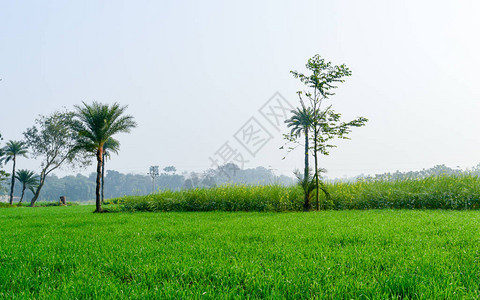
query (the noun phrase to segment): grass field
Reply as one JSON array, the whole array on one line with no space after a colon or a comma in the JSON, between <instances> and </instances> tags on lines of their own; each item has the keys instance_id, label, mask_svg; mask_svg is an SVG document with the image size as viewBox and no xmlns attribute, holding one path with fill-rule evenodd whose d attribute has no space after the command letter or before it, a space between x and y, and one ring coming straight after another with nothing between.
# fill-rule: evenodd
<instances>
[{"instance_id":1,"label":"grass field","mask_svg":"<svg viewBox=\"0 0 480 300\"><path fill-rule=\"evenodd\" d=\"M480 211L432 211L398 210L330 211L304 213L210 212L168 213L150 213L146 212L94 214L92 205L66 207L12 208L0 209L0 298L67 298L203 298L208 299L229 298L355 298L359 299L412 298L433 299L480 298Z\"/></svg>"}]
</instances>

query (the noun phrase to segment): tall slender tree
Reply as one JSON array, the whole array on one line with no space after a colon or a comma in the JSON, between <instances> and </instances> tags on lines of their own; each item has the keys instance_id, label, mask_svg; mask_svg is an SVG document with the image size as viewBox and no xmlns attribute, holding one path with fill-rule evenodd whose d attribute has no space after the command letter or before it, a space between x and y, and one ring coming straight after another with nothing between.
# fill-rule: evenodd
<instances>
[{"instance_id":1,"label":"tall slender tree","mask_svg":"<svg viewBox=\"0 0 480 300\"><path fill-rule=\"evenodd\" d=\"M25 169L21 169L16 172L15 178L22 184L22 190L21 197L19 203L21 203L23 199L25 191L27 188L33 193L35 193L35 188L38 186L39 182L38 175L37 175L32 171L30 171Z\"/></svg>"},{"instance_id":2,"label":"tall slender tree","mask_svg":"<svg viewBox=\"0 0 480 300\"><path fill-rule=\"evenodd\" d=\"M292 75L306 85L311 90L298 92L301 102L307 99L313 112L313 122L312 126L313 136L313 152L315 169L314 174L316 189L316 197L317 209L319 209L319 190L323 190L319 177L320 170L318 164L318 160L319 154L328 155L328 148L335 147L327 142L335 137L342 138L347 138L346 135L350 132L349 128L364 126L368 119L361 117L346 123L340 121L341 115L334 112L329 105L326 109L322 109L322 102L335 94L334 89L338 88L338 84L344 82L346 77L352 76L351 70L343 64L341 65L334 65L330 62L326 61L317 54L308 60L306 67L310 74L306 75L297 71L291 71Z\"/></svg>"},{"instance_id":3,"label":"tall slender tree","mask_svg":"<svg viewBox=\"0 0 480 300\"><path fill-rule=\"evenodd\" d=\"M13 205L13 197L15 181L15 177L16 159L20 156L27 157L28 149L26 144L22 141L14 141L10 140L3 149L5 155L3 159L6 164L11 160L13 164L12 171L11 187L10 190L9 203Z\"/></svg>"},{"instance_id":4,"label":"tall slender tree","mask_svg":"<svg viewBox=\"0 0 480 300\"><path fill-rule=\"evenodd\" d=\"M309 133L313 125L314 120L313 111L310 107L306 107L303 101L301 99L301 107L297 107L296 109L291 111L292 116L284 121L291 130L289 134L284 137L290 141L293 141L300 137L303 133L304 137L304 167L303 178L300 174L296 174L300 184L304 191L304 210L309 210L311 205L310 204L310 196L312 191L311 184L311 178L309 164Z\"/></svg>"},{"instance_id":5,"label":"tall slender tree","mask_svg":"<svg viewBox=\"0 0 480 300\"><path fill-rule=\"evenodd\" d=\"M91 149L92 143L96 149L95 154L97 162L96 191L96 208L95 212L102 212L100 191L101 187L101 174L102 172L104 145L109 138L118 133L124 132L128 133L133 128L137 126L131 115L124 115L127 106L120 106L117 102L111 105L99 103L95 101L90 105L84 102L80 105L75 105L76 113L76 120L73 127L79 136L79 140L77 146L78 149Z\"/></svg>"}]
</instances>

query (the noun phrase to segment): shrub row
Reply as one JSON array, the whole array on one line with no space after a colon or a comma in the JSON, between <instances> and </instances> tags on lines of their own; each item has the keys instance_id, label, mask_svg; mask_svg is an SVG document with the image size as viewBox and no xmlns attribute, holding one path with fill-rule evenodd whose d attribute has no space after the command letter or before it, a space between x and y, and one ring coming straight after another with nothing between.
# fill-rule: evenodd
<instances>
[{"instance_id":1,"label":"shrub row","mask_svg":"<svg viewBox=\"0 0 480 300\"><path fill-rule=\"evenodd\" d=\"M165 191L155 194L143 196L128 196L118 199L112 199L112 202L121 202L126 210L157 211L211 211L215 210L228 211L292 211L301 210L302 206L302 190L296 187L270 186L224 186L206 189L196 189L177 191Z\"/></svg>"},{"instance_id":2,"label":"shrub row","mask_svg":"<svg viewBox=\"0 0 480 300\"><path fill-rule=\"evenodd\" d=\"M421 179L409 179L398 181L360 181L352 183L340 182L327 184L332 199L325 199L324 194L321 195L320 204L321 209L412 209L478 209L480 205L480 177L465 175L457 176L434 176ZM229 211L301 211L303 207L303 197L302 190L297 186L292 187L272 186L247 186L235 185L204 189L197 189L177 191L165 191L155 194L143 196L127 196L110 200L114 203L122 203L125 210L136 211L210 211L214 210Z\"/></svg>"},{"instance_id":3,"label":"shrub row","mask_svg":"<svg viewBox=\"0 0 480 300\"><path fill-rule=\"evenodd\" d=\"M8 204L10 203L0 202L0 208L4 208L21 207L26 207L30 206L30 202L16 203L11 204L13 205ZM43 207L56 206L60 206L62 205L58 202L54 202L40 201L35 203L35 207ZM66 206L70 206L79 205L78 203L74 202L67 202Z\"/></svg>"}]
</instances>

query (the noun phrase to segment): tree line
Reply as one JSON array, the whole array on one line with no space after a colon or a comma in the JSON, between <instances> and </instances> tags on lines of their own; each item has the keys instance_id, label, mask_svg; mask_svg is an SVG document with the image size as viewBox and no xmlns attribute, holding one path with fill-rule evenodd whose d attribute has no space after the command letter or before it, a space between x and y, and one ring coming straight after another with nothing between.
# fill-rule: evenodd
<instances>
[{"instance_id":1,"label":"tree line","mask_svg":"<svg viewBox=\"0 0 480 300\"><path fill-rule=\"evenodd\" d=\"M39 197L48 175L61 166L67 164L73 166L86 166L92 162L92 158L96 158L97 166L95 191L96 199L96 212L103 212L101 204L102 174L106 157L112 152L118 152L120 142L112 137L120 132L128 132L137 125L132 116L124 114L128 106L121 106L117 103L107 104L96 102L89 104L82 101L82 105L75 105L73 111L64 110L58 111L46 116L41 115L35 120L35 124L24 132L24 141L9 140L0 152L0 164L11 164L11 174L3 172L0 181L4 182L9 177L11 178L9 192L9 203L13 204L16 179L22 184L22 202L25 189L28 189L34 194L30 201L30 206L34 206ZM17 170L17 159L28 157L29 153L33 158L41 160L41 169L38 175L31 171L23 169Z\"/></svg>"},{"instance_id":2,"label":"tree line","mask_svg":"<svg viewBox=\"0 0 480 300\"><path fill-rule=\"evenodd\" d=\"M183 189L206 188L221 186L227 184L264 185L292 185L296 183L292 178L284 175L276 176L273 171L263 167L241 169L236 165L225 165L217 168L201 172L185 172L179 173L162 171L155 179L155 186L152 185L152 177L148 174L126 174L113 170L106 170L104 182L104 195L105 199L120 197L128 195L144 195L156 192L167 190L177 191ZM42 192L37 201L59 201L59 196L66 196L69 201L81 202L82 201L93 200L95 196L95 187L96 173L92 173L87 176L80 174L59 177L54 174L50 174L46 177ZM15 189L14 196L20 198L22 192L21 189ZM29 198L33 197L33 192L27 189L25 193L25 197ZM17 178L16 185L22 185Z\"/></svg>"}]
</instances>

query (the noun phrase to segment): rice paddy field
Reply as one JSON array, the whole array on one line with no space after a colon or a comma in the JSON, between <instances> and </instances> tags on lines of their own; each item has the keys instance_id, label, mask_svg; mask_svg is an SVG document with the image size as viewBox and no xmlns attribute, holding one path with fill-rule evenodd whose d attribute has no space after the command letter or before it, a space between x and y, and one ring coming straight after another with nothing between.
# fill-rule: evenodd
<instances>
[{"instance_id":1,"label":"rice paddy field","mask_svg":"<svg viewBox=\"0 0 480 300\"><path fill-rule=\"evenodd\" d=\"M70 207L0 208L0 299L40 299L193 299L306 299L310 298L331 299L474 299L480 297L480 212L473 210L333 210L304 213L300 212L149 212L93 214L94 206L68 206Z\"/></svg>"}]
</instances>

